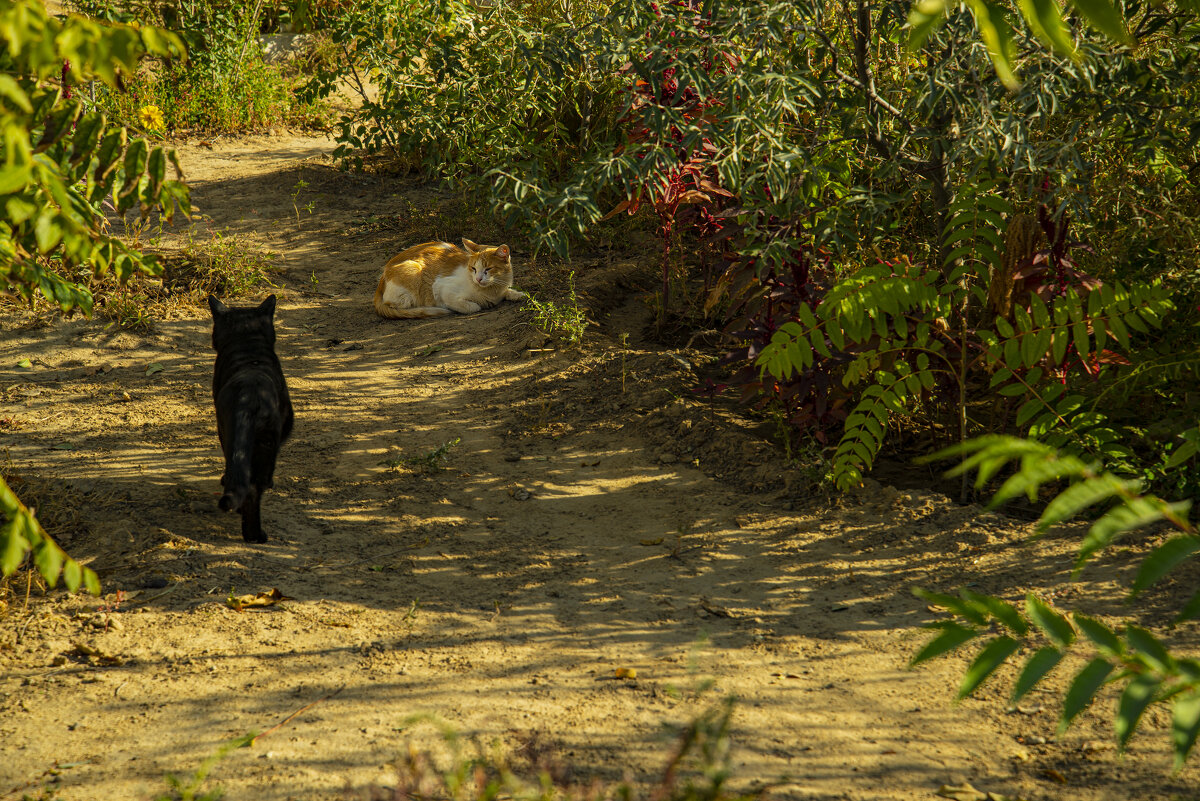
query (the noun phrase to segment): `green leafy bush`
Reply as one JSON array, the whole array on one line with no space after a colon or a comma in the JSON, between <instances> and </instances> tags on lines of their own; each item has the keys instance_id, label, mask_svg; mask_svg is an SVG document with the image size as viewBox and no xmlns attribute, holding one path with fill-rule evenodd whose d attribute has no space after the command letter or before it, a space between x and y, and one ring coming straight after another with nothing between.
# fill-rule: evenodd
<instances>
[{"instance_id":1,"label":"green leafy bush","mask_svg":"<svg viewBox=\"0 0 1200 801\"><path fill-rule=\"evenodd\" d=\"M1112 461L1114 469L1150 471L1164 481L1166 452L1101 397L1099 388L1117 381L1133 392L1160 391L1169 364L1146 351L1163 341L1157 331L1174 304L1176 270L1131 269L1081 245L1083 236L1112 237L1092 200L1113 196L1104 179L1119 163L1153 158L1152 182L1136 191L1149 199L1160 187L1177 186L1197 128L1180 99L1196 94L1196 9L1137 6L1124 21L1106 1L1061 10L1047 5L861 3L845 14L816 2L624 2L550 18L506 2L484 9L443 1L428 15L380 0L330 17L334 38L380 93L341 120L338 155L351 166L380 151L475 194L539 248L565 255L613 213L653 210L665 250L684 248L703 281L703 314L725 315L734 374L726 383L836 446L832 465L842 487L858 482L896 424L934 423L962 437L980 429L1025 431ZM1129 29L1157 37L1163 49L1123 49ZM662 321L670 314L670 266L663 258ZM969 410L999 392L990 420L973 419ZM319 75L309 89L330 92L338 74Z\"/></svg>"},{"instance_id":2,"label":"green leafy bush","mask_svg":"<svg viewBox=\"0 0 1200 801\"><path fill-rule=\"evenodd\" d=\"M176 36L156 28L109 27L74 16L61 21L47 15L39 2L6 0L0 4L0 33L5 71L0 78L0 126L5 156L0 172L0 206L6 211L0 221L0 282L29 301L36 291L65 309L91 310L91 294L77 282L80 276L115 274L119 279L158 269L153 257L144 256L109 234L104 209L120 214L135 209L144 217L157 210L169 220L177 207L186 213L191 209L185 184L166 177L169 162L181 174L174 152L151 146L143 139L129 137L125 128L112 125L102 112L86 111L76 87L93 79L115 87L119 76L132 75L146 52L172 57L182 56L182 44Z\"/></svg>"},{"instance_id":3,"label":"green leafy bush","mask_svg":"<svg viewBox=\"0 0 1200 801\"><path fill-rule=\"evenodd\" d=\"M60 578L71 592L82 586L94 595L99 595L100 585L96 573L69 557L44 530L33 513L17 498L4 479L0 479L0 576L9 576L18 569L28 554L32 555L33 565L50 587L56 586Z\"/></svg>"},{"instance_id":4,"label":"green leafy bush","mask_svg":"<svg viewBox=\"0 0 1200 801\"><path fill-rule=\"evenodd\" d=\"M572 271L568 277L568 296L560 303L550 300L542 300L529 293L525 302L528 313L532 316L534 326L546 336L568 347L578 346L582 341L583 335L590 322L586 316L586 312L580 305L575 288L575 275Z\"/></svg>"},{"instance_id":5,"label":"green leafy bush","mask_svg":"<svg viewBox=\"0 0 1200 801\"><path fill-rule=\"evenodd\" d=\"M227 0L190 0L181 3L159 4L102 0L74 0L74 7L96 19L162 26L176 32L187 48L187 60L148 61L137 73L129 76L118 89L101 88L95 102L128 125L159 134L175 129L232 130L258 129L275 124L322 125L328 115L324 104L304 102L296 97L299 68L266 63L258 35L286 16L286 8L277 2L244 3Z\"/></svg>"},{"instance_id":6,"label":"green leafy bush","mask_svg":"<svg viewBox=\"0 0 1200 801\"><path fill-rule=\"evenodd\" d=\"M110 274L123 282L138 273L157 273L158 262L109 234L105 210L122 215L135 209L143 219L156 211L169 220L177 208L188 214L190 207L186 185L166 177L168 162L180 173L175 154L128 135L124 127L112 125L104 113L87 111L76 88L92 80L111 87L137 71L140 58L149 53L169 58L183 56L182 42L170 32L152 27L107 26L75 16L62 20L50 16L37 0L0 0L0 137L5 155L0 169L0 287L31 303L38 293L67 311L77 307L90 314L93 298L81 281ZM68 587L99 591L96 575L66 556L4 482L0 480L0 573L10 575L31 552L35 566L52 587L61 575Z\"/></svg>"},{"instance_id":7,"label":"green leafy bush","mask_svg":"<svg viewBox=\"0 0 1200 801\"><path fill-rule=\"evenodd\" d=\"M1172 708L1171 740L1178 768L1184 764L1200 735L1200 659L1171 652L1167 643L1133 623L1115 628L1082 613L1063 613L1035 593L1028 594L1022 606L961 588L958 597L918 590L918 596L946 610L953 617L931 625L939 633L912 658L915 665L981 640L986 641L965 672L958 693L959 699L974 693L995 671L1018 653L1029 653L1011 691L1014 704L1054 671L1070 651L1084 650L1088 660L1075 674L1064 696L1059 730L1065 730L1086 709L1106 684L1122 687L1113 725L1120 749L1124 751L1147 710L1154 704ZM1200 553L1200 532L1187 518L1190 502L1171 503L1141 492L1140 484L1105 471L1097 463L1062 454L1043 443L991 435L972 440L930 458L966 457L954 472L976 471L980 488L1012 462L1017 468L994 495L992 506L1024 494L1034 499L1043 486L1069 482L1046 506L1037 524L1038 533L1096 507L1103 510L1084 536L1075 565L1076 577L1089 561L1125 534L1162 522L1177 532L1143 558L1129 593L1131 599ZM1179 613L1176 622L1200 618L1200 592L1195 592Z\"/></svg>"}]
</instances>

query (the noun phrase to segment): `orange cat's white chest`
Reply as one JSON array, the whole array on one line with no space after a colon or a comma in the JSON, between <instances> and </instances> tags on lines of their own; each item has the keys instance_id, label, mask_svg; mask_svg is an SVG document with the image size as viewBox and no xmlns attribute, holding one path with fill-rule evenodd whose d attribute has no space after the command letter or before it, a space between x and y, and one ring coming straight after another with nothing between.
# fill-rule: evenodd
<instances>
[{"instance_id":1,"label":"orange cat's white chest","mask_svg":"<svg viewBox=\"0 0 1200 801\"><path fill-rule=\"evenodd\" d=\"M465 265L456 269L450 274L436 278L433 282L431 287L435 304L450 306L463 299L469 298L478 293L479 288L472 278L470 271Z\"/></svg>"}]
</instances>

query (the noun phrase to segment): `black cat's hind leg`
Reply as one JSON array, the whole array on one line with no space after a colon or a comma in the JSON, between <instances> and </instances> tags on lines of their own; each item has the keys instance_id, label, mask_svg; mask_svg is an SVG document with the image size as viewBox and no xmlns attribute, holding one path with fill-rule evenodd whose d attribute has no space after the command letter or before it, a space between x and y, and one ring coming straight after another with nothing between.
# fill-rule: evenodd
<instances>
[{"instance_id":1,"label":"black cat's hind leg","mask_svg":"<svg viewBox=\"0 0 1200 801\"><path fill-rule=\"evenodd\" d=\"M242 533L245 541L255 543L265 543L268 539L261 526L260 506L262 490L256 485L252 485L251 490L247 495L241 507L242 523Z\"/></svg>"}]
</instances>

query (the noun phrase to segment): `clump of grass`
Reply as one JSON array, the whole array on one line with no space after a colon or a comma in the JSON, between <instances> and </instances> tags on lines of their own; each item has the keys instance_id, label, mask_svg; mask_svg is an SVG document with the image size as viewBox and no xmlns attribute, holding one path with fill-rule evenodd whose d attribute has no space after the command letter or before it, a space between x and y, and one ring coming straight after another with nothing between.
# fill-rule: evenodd
<instances>
[{"instance_id":1,"label":"clump of grass","mask_svg":"<svg viewBox=\"0 0 1200 801\"><path fill-rule=\"evenodd\" d=\"M174 289L184 289L201 298L210 294L233 298L245 296L270 283L270 276L279 269L273 264L277 254L264 251L238 236L210 229L208 239L199 239L191 234L176 258L169 259L163 278L164 285Z\"/></svg>"},{"instance_id":2,"label":"clump of grass","mask_svg":"<svg viewBox=\"0 0 1200 801\"><path fill-rule=\"evenodd\" d=\"M533 325L543 334L565 347L574 347L581 343L584 333L590 322L579 302L575 287L575 273L571 272L568 278L569 292L565 301L561 303L536 298L532 293L527 296L526 307L533 317Z\"/></svg>"},{"instance_id":3,"label":"clump of grass","mask_svg":"<svg viewBox=\"0 0 1200 801\"><path fill-rule=\"evenodd\" d=\"M642 790L624 782L583 781L583 770L569 763L556 745L535 733L527 738L512 758L497 748L487 748L476 741L474 749L465 748L453 730L443 724L442 735L450 754L449 767L439 770L428 752L411 748L406 756L397 760L395 786L370 788L367 801L410 801L414 799L454 799L458 801L489 801L498 797L518 801L723 801L748 801L762 797L766 786L746 794L733 793L726 787L730 776L732 698L707 708L678 731L675 743L658 778Z\"/></svg>"},{"instance_id":4,"label":"clump of grass","mask_svg":"<svg viewBox=\"0 0 1200 801\"><path fill-rule=\"evenodd\" d=\"M421 469L425 472L435 473L442 469L444 460L448 457L450 451L459 444L461 438L455 438L421 455L408 457L398 457L385 460L379 463L394 469L403 466L413 466Z\"/></svg>"},{"instance_id":5,"label":"clump of grass","mask_svg":"<svg viewBox=\"0 0 1200 801\"><path fill-rule=\"evenodd\" d=\"M261 129L275 124L322 128L333 118L328 102L301 98L296 89L308 79L308 65L329 49L315 46L288 65L267 63L259 40L260 31L274 29L279 21L269 18L270 4L235 3L224 0L199 0L184 4L128 4L110 0L72 0L71 7L98 19L132 19L138 23L167 27L181 35L190 48L187 62L149 59L137 74L128 77L120 91L100 88L94 100L118 122L158 135L174 130L237 131Z\"/></svg>"},{"instance_id":6,"label":"clump of grass","mask_svg":"<svg viewBox=\"0 0 1200 801\"><path fill-rule=\"evenodd\" d=\"M150 330L157 320L169 316L176 308L201 306L208 294L234 299L248 295L271 283L271 275L278 271L274 264L275 254L264 251L243 238L210 229L206 237L199 237L190 232L186 241L179 250L159 252L158 257L163 272L157 276L136 276L123 283L113 280L96 282L92 288L97 316L110 321L112 326L124 330Z\"/></svg>"}]
</instances>

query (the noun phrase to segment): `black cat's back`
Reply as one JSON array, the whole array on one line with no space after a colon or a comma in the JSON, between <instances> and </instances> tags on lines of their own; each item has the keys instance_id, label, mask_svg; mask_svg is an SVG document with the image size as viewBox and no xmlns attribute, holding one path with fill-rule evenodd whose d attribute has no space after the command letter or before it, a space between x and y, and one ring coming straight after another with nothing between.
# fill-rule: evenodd
<instances>
[{"instance_id":1,"label":"black cat's back","mask_svg":"<svg viewBox=\"0 0 1200 801\"><path fill-rule=\"evenodd\" d=\"M241 515L243 538L251 542L265 542L267 538L261 527L261 496L273 483L274 470L280 448L292 431L294 414L281 365L274 349L275 337L273 316L277 299L272 294L260 306L253 308L228 308L214 297L208 297L213 317L213 346L217 353L214 369L213 392L220 440L225 459L225 471L221 481L225 489L218 506L227 511L237 510Z\"/></svg>"}]
</instances>

